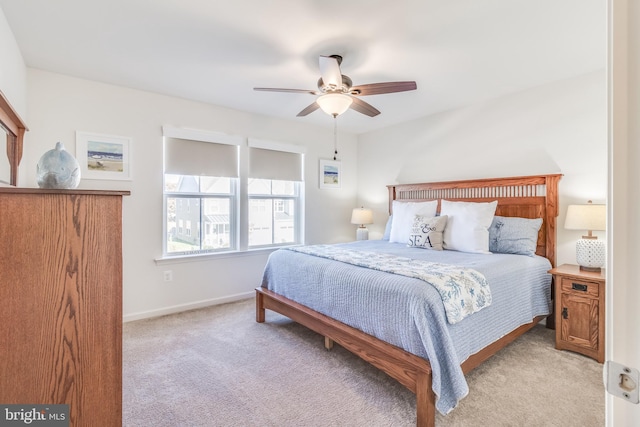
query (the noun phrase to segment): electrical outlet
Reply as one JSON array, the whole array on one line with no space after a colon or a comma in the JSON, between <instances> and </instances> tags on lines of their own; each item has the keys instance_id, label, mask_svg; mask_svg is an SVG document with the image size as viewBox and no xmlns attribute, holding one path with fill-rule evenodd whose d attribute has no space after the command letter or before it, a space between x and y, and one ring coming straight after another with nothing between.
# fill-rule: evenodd
<instances>
[{"instance_id":1,"label":"electrical outlet","mask_svg":"<svg viewBox=\"0 0 640 427\"><path fill-rule=\"evenodd\" d=\"M605 367L605 374L606 388L609 393L635 404L639 404L640 373L637 369L624 366L618 363L611 361L607 361Z\"/></svg>"},{"instance_id":2,"label":"electrical outlet","mask_svg":"<svg viewBox=\"0 0 640 427\"><path fill-rule=\"evenodd\" d=\"M163 272L165 282L169 282L173 280L173 274L171 270L168 270Z\"/></svg>"}]
</instances>

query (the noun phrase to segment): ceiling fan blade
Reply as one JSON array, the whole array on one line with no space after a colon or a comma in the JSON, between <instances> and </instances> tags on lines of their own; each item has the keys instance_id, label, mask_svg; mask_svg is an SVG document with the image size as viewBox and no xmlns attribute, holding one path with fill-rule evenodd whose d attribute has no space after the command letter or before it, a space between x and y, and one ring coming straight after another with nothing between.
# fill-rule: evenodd
<instances>
[{"instance_id":1,"label":"ceiling fan blade","mask_svg":"<svg viewBox=\"0 0 640 427\"><path fill-rule=\"evenodd\" d=\"M319 92L314 90L297 89L275 88L269 88L255 87L254 90L259 91L281 92L294 93L305 93L315 95L319 94Z\"/></svg>"},{"instance_id":2,"label":"ceiling fan blade","mask_svg":"<svg viewBox=\"0 0 640 427\"><path fill-rule=\"evenodd\" d=\"M353 101L350 108L358 112L366 115L370 117L376 117L381 112L371 105L355 97L352 97Z\"/></svg>"},{"instance_id":3,"label":"ceiling fan blade","mask_svg":"<svg viewBox=\"0 0 640 427\"><path fill-rule=\"evenodd\" d=\"M305 116L318 109L319 107L319 105L315 102L314 102L308 106L297 114L297 117L301 117Z\"/></svg>"},{"instance_id":4,"label":"ceiling fan blade","mask_svg":"<svg viewBox=\"0 0 640 427\"><path fill-rule=\"evenodd\" d=\"M417 85L415 81L402 81L400 82L391 82L367 84L356 86L351 88L350 92L352 95L361 96L383 94L415 90L417 89Z\"/></svg>"},{"instance_id":5,"label":"ceiling fan blade","mask_svg":"<svg viewBox=\"0 0 640 427\"><path fill-rule=\"evenodd\" d=\"M333 56L319 56L319 66L321 73L322 80L325 86L331 86L335 88L342 86L342 76L339 62L337 58Z\"/></svg>"}]
</instances>

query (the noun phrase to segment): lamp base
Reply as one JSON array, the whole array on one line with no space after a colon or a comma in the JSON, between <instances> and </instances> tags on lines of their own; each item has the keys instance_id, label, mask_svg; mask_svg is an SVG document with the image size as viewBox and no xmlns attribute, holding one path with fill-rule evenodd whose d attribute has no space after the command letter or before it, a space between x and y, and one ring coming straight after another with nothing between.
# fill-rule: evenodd
<instances>
[{"instance_id":1,"label":"lamp base","mask_svg":"<svg viewBox=\"0 0 640 427\"><path fill-rule=\"evenodd\" d=\"M363 240L368 240L369 238L368 234L368 229L365 227L358 227L357 230L356 238L358 241Z\"/></svg>"},{"instance_id":2,"label":"lamp base","mask_svg":"<svg viewBox=\"0 0 640 427\"><path fill-rule=\"evenodd\" d=\"M590 267L580 266L580 268L578 268L582 271L593 272L601 272L603 268L599 267Z\"/></svg>"},{"instance_id":3,"label":"lamp base","mask_svg":"<svg viewBox=\"0 0 640 427\"><path fill-rule=\"evenodd\" d=\"M603 240L582 238L576 242L576 261L582 271L593 271L597 272L601 271L601 267L605 265L605 243Z\"/></svg>"}]
</instances>

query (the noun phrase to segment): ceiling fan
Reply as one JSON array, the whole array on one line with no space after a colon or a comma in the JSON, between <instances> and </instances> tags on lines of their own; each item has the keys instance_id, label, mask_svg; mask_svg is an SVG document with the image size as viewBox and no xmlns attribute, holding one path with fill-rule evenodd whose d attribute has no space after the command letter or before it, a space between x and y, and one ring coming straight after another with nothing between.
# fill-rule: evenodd
<instances>
[{"instance_id":1,"label":"ceiling fan","mask_svg":"<svg viewBox=\"0 0 640 427\"><path fill-rule=\"evenodd\" d=\"M340 66L343 57L339 55L319 56L319 65L321 76L317 84L318 90L291 89L281 88L269 88L255 87L255 91L265 91L295 93L306 93L314 95L320 95L315 101L297 114L298 117L306 116L319 108L335 118L350 108L360 113L373 117L381 112L368 103L358 98L363 96L383 94L415 90L417 86L415 81L407 81L376 83L353 86L351 78L341 73Z\"/></svg>"}]
</instances>

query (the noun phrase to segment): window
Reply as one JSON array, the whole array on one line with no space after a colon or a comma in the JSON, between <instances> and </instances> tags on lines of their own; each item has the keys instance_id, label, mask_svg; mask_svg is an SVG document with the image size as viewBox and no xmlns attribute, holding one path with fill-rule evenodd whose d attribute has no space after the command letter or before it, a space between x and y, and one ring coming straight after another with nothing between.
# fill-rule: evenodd
<instances>
[{"instance_id":1,"label":"window","mask_svg":"<svg viewBox=\"0 0 640 427\"><path fill-rule=\"evenodd\" d=\"M238 247L237 237L238 231L237 211L238 201L238 142L225 135L208 134L204 135L192 131L169 128L163 128L165 149L164 170L164 189L165 223L164 255L172 256L234 250Z\"/></svg>"},{"instance_id":2,"label":"window","mask_svg":"<svg viewBox=\"0 0 640 427\"><path fill-rule=\"evenodd\" d=\"M235 247L235 242L231 220L234 216L235 184L233 179L225 177L204 177L184 175L165 174L166 226L167 231L166 248L166 255L179 255L219 250L228 250Z\"/></svg>"},{"instance_id":3,"label":"window","mask_svg":"<svg viewBox=\"0 0 640 427\"><path fill-rule=\"evenodd\" d=\"M248 139L248 148L240 146L246 139L220 134L190 130L163 127L165 155L164 162L164 256L180 256L253 249L303 243L303 154L300 146ZM249 166L241 177L239 164L244 157ZM246 197L240 198L240 182L246 185Z\"/></svg>"},{"instance_id":4,"label":"window","mask_svg":"<svg viewBox=\"0 0 640 427\"><path fill-rule=\"evenodd\" d=\"M248 182L249 218L248 247L271 245L282 245L299 243L300 214L298 214L300 202L300 183L292 181L282 181L250 178Z\"/></svg>"},{"instance_id":5,"label":"window","mask_svg":"<svg viewBox=\"0 0 640 427\"><path fill-rule=\"evenodd\" d=\"M297 244L303 241L302 237L303 173L303 157L302 153L291 151L293 147L277 143L249 139L249 148L248 208L248 248Z\"/></svg>"}]
</instances>

